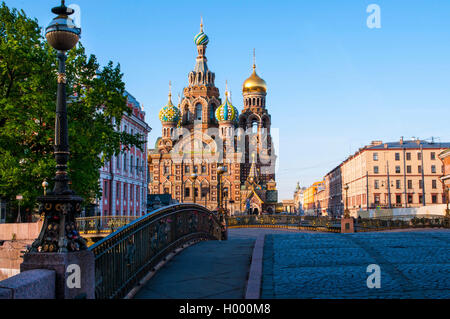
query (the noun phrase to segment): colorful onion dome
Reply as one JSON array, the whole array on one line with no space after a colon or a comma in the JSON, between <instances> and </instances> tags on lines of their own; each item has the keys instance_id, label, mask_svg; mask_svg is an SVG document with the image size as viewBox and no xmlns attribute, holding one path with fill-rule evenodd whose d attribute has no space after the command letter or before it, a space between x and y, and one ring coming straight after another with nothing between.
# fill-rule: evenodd
<instances>
[{"instance_id":1,"label":"colorful onion dome","mask_svg":"<svg viewBox=\"0 0 450 319\"><path fill-rule=\"evenodd\" d=\"M216 109L215 116L217 120L217 121L221 122L222 121L235 121L238 117L238 111L231 103L228 99L228 93L226 90L226 98L224 103Z\"/></svg>"},{"instance_id":2,"label":"colorful onion dome","mask_svg":"<svg viewBox=\"0 0 450 319\"><path fill-rule=\"evenodd\" d=\"M160 111L159 114L159 118L161 122L173 122L178 123L178 122L180 118L180 109L173 105L173 104L171 100L171 93L169 92L168 104L163 107Z\"/></svg>"},{"instance_id":3,"label":"colorful onion dome","mask_svg":"<svg viewBox=\"0 0 450 319\"><path fill-rule=\"evenodd\" d=\"M206 45L209 43L209 39L207 35L203 32L203 21L201 18L200 31L194 38L194 42L197 46L200 45Z\"/></svg>"}]
</instances>

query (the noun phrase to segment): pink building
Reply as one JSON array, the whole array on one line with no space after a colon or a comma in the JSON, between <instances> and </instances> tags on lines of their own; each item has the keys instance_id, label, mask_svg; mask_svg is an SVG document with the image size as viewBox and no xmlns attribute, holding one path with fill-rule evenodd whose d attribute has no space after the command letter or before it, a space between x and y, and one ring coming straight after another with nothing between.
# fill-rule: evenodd
<instances>
[{"instance_id":1,"label":"pink building","mask_svg":"<svg viewBox=\"0 0 450 319\"><path fill-rule=\"evenodd\" d=\"M147 136L151 129L149 125L145 121L145 113L141 107L139 102L130 94L126 92L128 106L133 110L131 116L123 115L120 130L132 134L140 134L144 136L145 142L143 146L143 150L133 147L130 150L115 156L101 168L100 176L100 180L102 191L102 197L98 204L99 212L101 216L141 216L146 214L147 200Z\"/></svg>"}]
</instances>

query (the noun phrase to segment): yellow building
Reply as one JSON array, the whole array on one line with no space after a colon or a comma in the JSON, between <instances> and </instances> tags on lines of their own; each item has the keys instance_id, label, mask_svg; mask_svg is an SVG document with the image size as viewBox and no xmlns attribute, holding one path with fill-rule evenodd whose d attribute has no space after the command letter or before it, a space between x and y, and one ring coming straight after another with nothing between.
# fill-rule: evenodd
<instances>
[{"instance_id":1,"label":"yellow building","mask_svg":"<svg viewBox=\"0 0 450 319\"><path fill-rule=\"evenodd\" d=\"M317 190L322 190L324 187L324 181L320 181L314 183L304 191L303 196L303 208L305 211L314 209L315 198L315 194L319 191Z\"/></svg>"}]
</instances>

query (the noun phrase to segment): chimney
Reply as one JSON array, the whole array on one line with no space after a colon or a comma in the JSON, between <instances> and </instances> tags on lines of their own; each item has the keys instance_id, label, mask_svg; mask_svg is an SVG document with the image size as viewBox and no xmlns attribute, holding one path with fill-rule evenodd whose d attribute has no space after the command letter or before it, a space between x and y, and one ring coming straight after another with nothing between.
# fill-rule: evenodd
<instances>
[{"instance_id":1,"label":"chimney","mask_svg":"<svg viewBox=\"0 0 450 319\"><path fill-rule=\"evenodd\" d=\"M400 139L400 145L403 145L403 135Z\"/></svg>"},{"instance_id":2,"label":"chimney","mask_svg":"<svg viewBox=\"0 0 450 319\"><path fill-rule=\"evenodd\" d=\"M381 145L382 143L382 141L376 140L371 142L371 146Z\"/></svg>"}]
</instances>

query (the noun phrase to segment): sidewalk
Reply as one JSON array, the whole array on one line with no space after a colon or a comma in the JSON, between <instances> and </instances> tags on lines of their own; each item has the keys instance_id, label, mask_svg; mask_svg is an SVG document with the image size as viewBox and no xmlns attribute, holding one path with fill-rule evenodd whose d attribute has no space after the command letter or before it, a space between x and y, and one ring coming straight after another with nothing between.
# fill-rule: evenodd
<instances>
[{"instance_id":1,"label":"sidewalk","mask_svg":"<svg viewBox=\"0 0 450 319\"><path fill-rule=\"evenodd\" d=\"M212 298L240 299L244 298L253 249L256 238L262 234L274 234L296 232L276 229L233 229L229 230L229 239L225 241L212 241L202 242L187 248L172 259L136 294L135 299L190 299L199 298L203 299Z\"/></svg>"}]
</instances>

